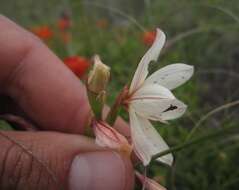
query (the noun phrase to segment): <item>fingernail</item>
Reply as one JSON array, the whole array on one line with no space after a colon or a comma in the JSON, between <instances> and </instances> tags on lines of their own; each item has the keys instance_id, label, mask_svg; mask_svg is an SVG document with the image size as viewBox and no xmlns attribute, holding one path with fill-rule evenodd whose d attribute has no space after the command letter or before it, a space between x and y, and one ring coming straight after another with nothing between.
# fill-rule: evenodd
<instances>
[{"instance_id":1,"label":"fingernail","mask_svg":"<svg viewBox=\"0 0 239 190\"><path fill-rule=\"evenodd\" d=\"M114 152L91 152L89 153L84 153L76 156L73 161L71 166L69 178L69 185L71 190L124 190L126 185L126 166L125 162L122 157L118 154Z\"/></svg>"}]
</instances>

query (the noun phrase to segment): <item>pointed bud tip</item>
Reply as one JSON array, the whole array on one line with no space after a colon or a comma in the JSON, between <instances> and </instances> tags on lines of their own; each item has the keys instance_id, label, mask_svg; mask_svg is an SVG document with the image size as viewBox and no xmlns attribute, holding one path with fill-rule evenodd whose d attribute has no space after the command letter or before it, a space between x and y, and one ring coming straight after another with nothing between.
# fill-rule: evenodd
<instances>
[{"instance_id":1,"label":"pointed bud tip","mask_svg":"<svg viewBox=\"0 0 239 190\"><path fill-rule=\"evenodd\" d=\"M90 71L88 79L88 89L93 92L98 94L105 90L108 84L110 77L110 67L109 67L102 62L99 56L100 55L95 55L94 58L94 65L92 70Z\"/></svg>"}]
</instances>

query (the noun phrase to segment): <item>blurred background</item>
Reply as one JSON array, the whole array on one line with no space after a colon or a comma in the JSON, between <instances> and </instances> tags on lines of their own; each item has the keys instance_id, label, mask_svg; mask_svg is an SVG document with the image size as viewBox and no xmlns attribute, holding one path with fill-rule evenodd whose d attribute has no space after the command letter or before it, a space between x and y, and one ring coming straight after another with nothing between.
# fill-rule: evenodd
<instances>
[{"instance_id":1,"label":"blurred background","mask_svg":"<svg viewBox=\"0 0 239 190\"><path fill-rule=\"evenodd\" d=\"M155 0L43 0L39 1L31 0L1 0L0 12L39 36L72 70L80 78L84 80L86 74L91 65L91 59L94 54L99 54L105 64L111 67L112 74L108 103L112 104L115 97L122 87L130 81L139 61L154 40L155 34L155 28L160 27L167 35L167 43L157 63L150 66L151 72L168 64L180 62L195 65L195 74L189 82L174 91L175 95L188 105L188 111L182 118L172 121L167 125L156 123L155 125L161 134L170 146L175 146L185 141L189 136L193 139L228 127L239 125L239 88L239 0L233 0ZM175 153L175 164L171 169L166 166L154 164L147 174L166 187L171 190L238 190L239 182L239 134L235 133L231 135L226 135L211 139L203 144L190 147ZM127 120L127 114L122 110L122 115ZM5 126L2 121L0 125Z\"/></svg>"}]
</instances>

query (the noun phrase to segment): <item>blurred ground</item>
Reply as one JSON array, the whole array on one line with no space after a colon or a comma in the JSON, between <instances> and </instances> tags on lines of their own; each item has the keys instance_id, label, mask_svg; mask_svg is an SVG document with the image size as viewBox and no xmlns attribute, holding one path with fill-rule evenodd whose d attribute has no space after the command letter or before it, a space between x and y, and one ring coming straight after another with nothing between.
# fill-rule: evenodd
<instances>
[{"instance_id":1,"label":"blurred ground","mask_svg":"<svg viewBox=\"0 0 239 190\"><path fill-rule=\"evenodd\" d=\"M68 56L79 55L89 59L96 53L100 55L105 63L112 67L112 76L109 103L111 103L116 94L130 79L140 59L149 46L143 37L146 31L151 31L160 26L167 35L168 42L157 64L152 65L152 71L169 63L181 62L194 65L196 72L192 80L175 91L176 96L188 105L188 111L185 116L180 119L173 121L167 126L160 124L156 125L162 135L171 146L176 145L184 141L192 129L207 113L220 106L238 100L239 94L238 86L239 78L239 0L226 1L222 0L202 0L198 1L188 0L149 0L133 1L121 0L116 1L106 0L102 1L56 0L44 0L40 1L28 0L1 0L0 13L9 17L30 30L34 30L38 27L46 26L44 34L46 44L62 59ZM208 190L237 190L239 183L239 162L238 158L239 154L238 133L231 136L227 136L212 140L202 145L186 149L175 154L175 164L172 169L162 166L155 165L149 174L171 190ZM206 119L200 126L193 137L231 126L239 124L238 116L239 112L238 106L228 107ZM63 29L59 28L59 19L65 17L70 18L71 26Z\"/></svg>"}]
</instances>

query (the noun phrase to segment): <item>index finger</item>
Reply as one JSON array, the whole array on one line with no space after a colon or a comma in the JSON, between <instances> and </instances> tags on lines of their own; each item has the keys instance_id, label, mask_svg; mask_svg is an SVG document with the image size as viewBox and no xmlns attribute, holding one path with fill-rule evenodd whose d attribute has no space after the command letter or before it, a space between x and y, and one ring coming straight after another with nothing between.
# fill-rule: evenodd
<instances>
[{"instance_id":1,"label":"index finger","mask_svg":"<svg viewBox=\"0 0 239 190\"><path fill-rule=\"evenodd\" d=\"M58 57L53 54L41 41L29 32L18 26L4 16L0 16L0 26L1 30L0 35L0 88L3 93L12 97L28 115L32 119L40 126L44 129L75 133L82 133L85 125L89 119L90 113L90 109L85 88L78 78L71 73L61 61Z\"/></svg>"},{"instance_id":2,"label":"index finger","mask_svg":"<svg viewBox=\"0 0 239 190\"><path fill-rule=\"evenodd\" d=\"M57 57L37 38L34 35L20 27L5 17L0 15L0 29L1 27L0 37L0 92L8 95L12 97L34 122L36 122L42 129L59 131L73 133L83 133L85 127L88 123L91 116L91 112L87 96L85 87L77 77L63 64L61 60ZM116 121L115 127L123 134L129 138L130 131L127 123L119 117ZM107 108L104 112L108 112Z\"/></svg>"}]
</instances>

